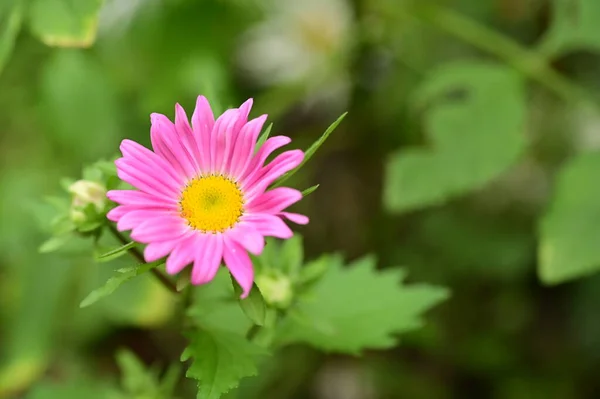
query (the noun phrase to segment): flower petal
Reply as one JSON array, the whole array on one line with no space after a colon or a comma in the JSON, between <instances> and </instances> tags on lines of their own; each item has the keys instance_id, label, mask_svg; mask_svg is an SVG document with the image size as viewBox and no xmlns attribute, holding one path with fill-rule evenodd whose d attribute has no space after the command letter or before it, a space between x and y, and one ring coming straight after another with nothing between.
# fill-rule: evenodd
<instances>
[{"instance_id":1,"label":"flower petal","mask_svg":"<svg viewBox=\"0 0 600 399\"><path fill-rule=\"evenodd\" d=\"M137 161L136 159L129 157L116 159L115 163L118 173L126 174L136 179L137 185L132 182L127 182L138 188L149 193L170 197L177 196L182 185L161 170L150 164Z\"/></svg>"},{"instance_id":2,"label":"flower petal","mask_svg":"<svg viewBox=\"0 0 600 399\"><path fill-rule=\"evenodd\" d=\"M200 234L195 250L196 252L196 256L191 276L191 283L197 285L206 283L212 280L216 274L223 258L223 238L222 234Z\"/></svg>"},{"instance_id":3,"label":"flower petal","mask_svg":"<svg viewBox=\"0 0 600 399\"><path fill-rule=\"evenodd\" d=\"M147 210L149 209L140 209L136 210L133 210L127 213L120 218L117 224L117 229L120 231L124 231L133 229L145 222L149 222L169 215L168 211L157 209Z\"/></svg>"},{"instance_id":4,"label":"flower petal","mask_svg":"<svg viewBox=\"0 0 600 399\"><path fill-rule=\"evenodd\" d=\"M253 283L254 272L250 258L247 253L239 244L225 234L224 239L224 250L223 255L225 264L242 289L242 299L247 297L252 287Z\"/></svg>"},{"instance_id":5,"label":"flower petal","mask_svg":"<svg viewBox=\"0 0 600 399\"><path fill-rule=\"evenodd\" d=\"M171 240L182 236L191 231L191 230L180 216L166 215L146 221L134 228L131 234L132 239L144 243L149 243L155 241L162 241Z\"/></svg>"},{"instance_id":6,"label":"flower petal","mask_svg":"<svg viewBox=\"0 0 600 399\"><path fill-rule=\"evenodd\" d=\"M195 175L201 171L200 165L201 163L201 156L197 142L190 125L185 111L178 102L175 107L175 127L182 146L186 149L186 153L188 154L190 162L193 166Z\"/></svg>"},{"instance_id":7,"label":"flower petal","mask_svg":"<svg viewBox=\"0 0 600 399\"><path fill-rule=\"evenodd\" d=\"M297 224L304 225L308 224L309 223L309 219L307 216L295 213L283 212L281 212L280 215L293 222Z\"/></svg>"},{"instance_id":8,"label":"flower petal","mask_svg":"<svg viewBox=\"0 0 600 399\"><path fill-rule=\"evenodd\" d=\"M249 252L255 255L260 255L264 248L265 243L264 236L257 231L251 224L247 223L241 222L228 232L228 235L241 246Z\"/></svg>"},{"instance_id":9,"label":"flower petal","mask_svg":"<svg viewBox=\"0 0 600 399\"><path fill-rule=\"evenodd\" d=\"M211 161L210 166L211 172L216 172L220 173L224 162L224 158L226 158L225 150L228 142L231 143L234 127L237 121L239 113L239 109L228 109L216 121L211 135L210 148L210 157Z\"/></svg>"},{"instance_id":10,"label":"flower petal","mask_svg":"<svg viewBox=\"0 0 600 399\"><path fill-rule=\"evenodd\" d=\"M167 174L176 182L183 184L184 182L183 175L177 173L173 166L160 156L154 152L131 140L126 139L121 142L120 149L124 157L135 159L137 161L143 163L147 163L151 165L156 169Z\"/></svg>"},{"instance_id":11,"label":"flower petal","mask_svg":"<svg viewBox=\"0 0 600 399\"><path fill-rule=\"evenodd\" d=\"M203 96L199 96L196 103L196 107L192 116L192 128L195 136L198 149L200 156L200 166L203 173L207 173L210 172L210 165L211 161L210 156L210 139L215 122L213 113L207 99Z\"/></svg>"},{"instance_id":12,"label":"flower petal","mask_svg":"<svg viewBox=\"0 0 600 399\"><path fill-rule=\"evenodd\" d=\"M276 214L302 199L302 194L300 191L286 187L279 187L268 191L254 198L247 204L246 208L249 212L258 213L267 213Z\"/></svg>"},{"instance_id":13,"label":"flower petal","mask_svg":"<svg viewBox=\"0 0 600 399\"><path fill-rule=\"evenodd\" d=\"M249 181L246 181L243 187L246 191L246 197L248 201L251 201L254 196L262 194L270 184L287 172L297 167L302 161L304 157L303 151L299 150L293 150L284 152L279 155L270 163L266 167L262 168L260 173Z\"/></svg>"},{"instance_id":14,"label":"flower petal","mask_svg":"<svg viewBox=\"0 0 600 399\"><path fill-rule=\"evenodd\" d=\"M196 176L198 172L193 157L185 143L179 135L174 124L164 115L156 113L151 113L151 139L154 150L166 160L177 170L184 174L187 178L192 178Z\"/></svg>"},{"instance_id":15,"label":"flower petal","mask_svg":"<svg viewBox=\"0 0 600 399\"><path fill-rule=\"evenodd\" d=\"M107 198L114 202L127 206L131 206L143 208L156 208L177 210L177 200L173 198L158 197L138 190L112 190L107 192Z\"/></svg>"},{"instance_id":16,"label":"flower petal","mask_svg":"<svg viewBox=\"0 0 600 399\"><path fill-rule=\"evenodd\" d=\"M194 247L193 243L195 242L196 238L192 233L183 239L179 240L171 253L167 259L165 267L168 274L174 275L178 273L182 270L194 260Z\"/></svg>"},{"instance_id":17,"label":"flower petal","mask_svg":"<svg viewBox=\"0 0 600 399\"><path fill-rule=\"evenodd\" d=\"M288 239L293 236L293 232L282 220L279 216L268 214L249 214L242 216L242 220L253 226L258 232L264 236L270 236L283 239Z\"/></svg>"},{"instance_id":18,"label":"flower petal","mask_svg":"<svg viewBox=\"0 0 600 399\"><path fill-rule=\"evenodd\" d=\"M260 174L266 160L274 151L291 142L290 138L286 136L277 136L267 139L266 141L253 158L249 168L248 169L242 179L244 183L251 180Z\"/></svg>"},{"instance_id":19,"label":"flower petal","mask_svg":"<svg viewBox=\"0 0 600 399\"><path fill-rule=\"evenodd\" d=\"M144 259L148 262L153 262L158 260L166 256L173 251L178 242L177 240L169 240L171 241L155 242L148 244L144 250Z\"/></svg>"},{"instance_id":20,"label":"flower petal","mask_svg":"<svg viewBox=\"0 0 600 399\"><path fill-rule=\"evenodd\" d=\"M257 141L264 124L267 118L267 115L263 115L250 121L243 126L239 134L232 152L232 159L228 171L230 175L240 181L252 161Z\"/></svg>"}]
</instances>

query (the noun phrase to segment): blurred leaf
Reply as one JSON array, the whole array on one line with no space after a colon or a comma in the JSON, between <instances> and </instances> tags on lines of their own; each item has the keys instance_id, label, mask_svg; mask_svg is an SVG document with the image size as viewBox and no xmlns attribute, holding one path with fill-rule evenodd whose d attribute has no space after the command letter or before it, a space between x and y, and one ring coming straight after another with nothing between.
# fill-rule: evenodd
<instances>
[{"instance_id":1,"label":"blurred leaf","mask_svg":"<svg viewBox=\"0 0 600 399\"><path fill-rule=\"evenodd\" d=\"M132 241L131 242L97 256L96 260L100 262L106 262L117 258L127 253L131 248L135 247L136 242Z\"/></svg>"},{"instance_id":2,"label":"blurred leaf","mask_svg":"<svg viewBox=\"0 0 600 399\"><path fill-rule=\"evenodd\" d=\"M16 38L20 30L23 16L23 11L24 7L21 0L5 0L6 4L0 5L0 75L12 52Z\"/></svg>"},{"instance_id":3,"label":"blurred leaf","mask_svg":"<svg viewBox=\"0 0 600 399\"><path fill-rule=\"evenodd\" d=\"M438 103L427 112L425 128L430 133L432 143L429 149L413 148L402 150L392 155L387 166L385 181L384 201L389 210L400 212L430 206L479 188L498 176L516 161L525 148L524 126L525 122L525 100L521 78L517 73L507 68L490 64L462 62L444 66L433 73L417 93L416 103L419 107L436 99Z\"/></svg>"},{"instance_id":4,"label":"blurred leaf","mask_svg":"<svg viewBox=\"0 0 600 399\"><path fill-rule=\"evenodd\" d=\"M600 51L600 27L597 22L600 21L600 2L593 0L553 0L552 22L550 27L540 45L540 50L545 56L552 57L564 52L588 49Z\"/></svg>"},{"instance_id":5,"label":"blurred leaf","mask_svg":"<svg viewBox=\"0 0 600 399\"><path fill-rule=\"evenodd\" d=\"M96 36L98 14L104 0L31 0L29 7L29 22L32 33L39 37L41 41L50 46L69 47L88 47L92 45Z\"/></svg>"},{"instance_id":6,"label":"blurred leaf","mask_svg":"<svg viewBox=\"0 0 600 399\"><path fill-rule=\"evenodd\" d=\"M25 398L29 399L109 399L118 398L114 390L108 386L98 382L90 380L91 381L71 381L56 383L44 382L35 387Z\"/></svg>"},{"instance_id":7,"label":"blurred leaf","mask_svg":"<svg viewBox=\"0 0 600 399\"><path fill-rule=\"evenodd\" d=\"M263 348L250 342L240 335L222 330L198 330L189 335L190 343L182 355L181 360L185 361L193 357L193 361L185 376L198 380L198 399L218 399L223 394L238 386L240 380L245 377L257 375L257 365L261 357L267 354Z\"/></svg>"},{"instance_id":8,"label":"blurred leaf","mask_svg":"<svg viewBox=\"0 0 600 399\"><path fill-rule=\"evenodd\" d=\"M117 103L117 94L112 82L104 70L90 54L78 50L62 49L54 51L50 59L43 66L41 85L41 105L46 120L53 133L54 140L58 140L63 150L72 152L71 158L76 161L86 161L100 157L113 152L117 145L119 138L120 110ZM91 180L101 181L103 170L92 164L84 169L85 178L95 177Z\"/></svg>"},{"instance_id":9,"label":"blurred leaf","mask_svg":"<svg viewBox=\"0 0 600 399\"><path fill-rule=\"evenodd\" d=\"M554 284L591 274L600 270L600 225L597 220L600 215L600 188L595 184L600 166L600 152L580 154L563 167L557 177L554 195L547 210L540 222L540 242L538 252L539 259L538 273L542 281L547 284Z\"/></svg>"},{"instance_id":10,"label":"blurred leaf","mask_svg":"<svg viewBox=\"0 0 600 399\"><path fill-rule=\"evenodd\" d=\"M118 274L109 279L105 284L105 285L93 291L81 302L80 307L86 307L111 294L123 284L128 281L158 266L158 263L155 262L151 263L146 263L127 268L120 269L116 271Z\"/></svg>"},{"instance_id":11,"label":"blurred leaf","mask_svg":"<svg viewBox=\"0 0 600 399\"><path fill-rule=\"evenodd\" d=\"M280 186L287 180L292 176L305 165L316 152L324 143L346 116L348 112L342 114L338 119L329 126L320 138L316 141L305 151L304 158L300 165L291 171L281 177L273 186L274 187Z\"/></svg>"},{"instance_id":12,"label":"blurred leaf","mask_svg":"<svg viewBox=\"0 0 600 399\"><path fill-rule=\"evenodd\" d=\"M53 252L59 249L67 243L71 237L71 235L65 235L61 235L52 237L43 243L39 248L39 253L48 253Z\"/></svg>"},{"instance_id":13,"label":"blurred leaf","mask_svg":"<svg viewBox=\"0 0 600 399\"><path fill-rule=\"evenodd\" d=\"M317 190L319 186L319 184L314 185L302 191L302 196L305 197Z\"/></svg>"},{"instance_id":14,"label":"blurred leaf","mask_svg":"<svg viewBox=\"0 0 600 399\"><path fill-rule=\"evenodd\" d=\"M310 261L301 268L299 276L299 283L302 285L310 284L316 281L322 277L326 273L329 266L332 262L329 255L324 255L315 260Z\"/></svg>"},{"instance_id":15,"label":"blurred leaf","mask_svg":"<svg viewBox=\"0 0 600 399\"><path fill-rule=\"evenodd\" d=\"M270 123L263 133L260 136L255 146L255 152L258 151L269 137L273 124L274 123Z\"/></svg>"},{"instance_id":16,"label":"blurred leaf","mask_svg":"<svg viewBox=\"0 0 600 399\"><path fill-rule=\"evenodd\" d=\"M325 351L358 354L365 349L383 349L392 347L397 344L397 339L392 335L415 329L421 325L421 314L449 296L448 291L444 288L420 284L408 286L398 284L405 274L400 269L389 269L378 272L375 268L375 258L365 257L353 263L348 267L344 267L338 257L330 257L331 262L325 275L304 297L299 299L298 306L284 323L278 340L284 344L303 342L314 346Z\"/></svg>"},{"instance_id":17,"label":"blurred leaf","mask_svg":"<svg viewBox=\"0 0 600 399\"><path fill-rule=\"evenodd\" d=\"M279 243L279 251L277 259L278 264L277 267L284 272L284 274L294 277L297 275L304 261L304 249L302 236L298 234L294 234L292 238L283 241Z\"/></svg>"},{"instance_id":18,"label":"blurred leaf","mask_svg":"<svg viewBox=\"0 0 600 399\"><path fill-rule=\"evenodd\" d=\"M121 384L126 392L133 396L153 393L158 390L157 382L154 375L147 370L146 366L134 353L127 349L117 351L116 360L122 375L121 380Z\"/></svg>"},{"instance_id":19,"label":"blurred leaf","mask_svg":"<svg viewBox=\"0 0 600 399\"><path fill-rule=\"evenodd\" d=\"M242 290L238 283L234 280L232 275L231 279L235 294L238 298L239 304L246 316L256 325L263 326L265 322L266 310L266 305L262 295L258 287L254 283L248 296L244 299L239 298L242 294Z\"/></svg>"}]
</instances>

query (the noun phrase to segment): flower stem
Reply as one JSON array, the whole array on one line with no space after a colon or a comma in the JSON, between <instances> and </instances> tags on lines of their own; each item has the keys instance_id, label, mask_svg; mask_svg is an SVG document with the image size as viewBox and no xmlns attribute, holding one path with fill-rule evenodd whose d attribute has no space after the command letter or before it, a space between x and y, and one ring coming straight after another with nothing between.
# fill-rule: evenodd
<instances>
[{"instance_id":1,"label":"flower stem","mask_svg":"<svg viewBox=\"0 0 600 399\"><path fill-rule=\"evenodd\" d=\"M154 276L160 281L165 288L172 292L177 294L179 293L177 289L175 284L167 277L156 268L152 268L151 271ZM125 237L117 230L113 224L109 224L109 229L114 236L124 245L129 243L129 240ZM143 255L137 248L133 247L128 249L128 252L137 260L142 263L147 263Z\"/></svg>"}]
</instances>

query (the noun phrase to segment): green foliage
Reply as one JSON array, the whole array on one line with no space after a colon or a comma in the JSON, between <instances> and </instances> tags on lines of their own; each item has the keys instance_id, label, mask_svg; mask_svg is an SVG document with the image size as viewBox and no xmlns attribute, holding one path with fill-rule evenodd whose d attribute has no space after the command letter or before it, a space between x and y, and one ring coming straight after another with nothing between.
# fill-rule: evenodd
<instances>
[{"instance_id":1,"label":"green foliage","mask_svg":"<svg viewBox=\"0 0 600 399\"><path fill-rule=\"evenodd\" d=\"M2 5L0 5L0 74L12 52L16 38L20 30L23 17L23 11L24 7L21 0L11 0L6 2Z\"/></svg>"},{"instance_id":2,"label":"green foliage","mask_svg":"<svg viewBox=\"0 0 600 399\"><path fill-rule=\"evenodd\" d=\"M259 137L255 146L255 152L258 151L269 137L273 124L274 123L270 123L265 130L263 131Z\"/></svg>"},{"instance_id":3,"label":"green foliage","mask_svg":"<svg viewBox=\"0 0 600 399\"><path fill-rule=\"evenodd\" d=\"M314 185L302 191L302 196L305 197L317 190L319 186L319 184Z\"/></svg>"},{"instance_id":4,"label":"green foliage","mask_svg":"<svg viewBox=\"0 0 600 399\"><path fill-rule=\"evenodd\" d=\"M525 101L521 77L515 72L503 66L483 63L460 62L443 66L436 70L416 92L415 104L419 109L425 105L431 106L426 115L425 128L431 139L431 149L416 148L401 150L392 155L387 166L384 191L384 203L390 211L401 212L437 204L479 188L498 176L516 161L525 148L524 126L525 120Z\"/></svg>"},{"instance_id":5,"label":"green foliage","mask_svg":"<svg viewBox=\"0 0 600 399\"><path fill-rule=\"evenodd\" d=\"M261 326L265 324L266 310L266 305L261 292L255 284L253 284L252 288L247 298L239 298L239 302L240 306L248 318L255 324ZM242 293L241 287L234 280L231 276L235 294L240 297Z\"/></svg>"},{"instance_id":6,"label":"green foliage","mask_svg":"<svg viewBox=\"0 0 600 399\"><path fill-rule=\"evenodd\" d=\"M421 314L448 297L448 291L442 288L423 284L417 284L409 286L397 284L405 275L398 269L376 271L374 257L364 257L345 268L339 256L330 256L328 260L328 269L320 281L315 284L313 289L304 294L290 314L289 320L285 320L278 338L279 343L305 342L326 351L357 354L366 349L385 349L396 345L397 340L393 335L411 330L421 326Z\"/></svg>"},{"instance_id":7,"label":"green foliage","mask_svg":"<svg viewBox=\"0 0 600 399\"><path fill-rule=\"evenodd\" d=\"M548 284L553 284L592 274L600 270L600 225L597 218L600 214L600 188L594 183L600 170L600 152L580 154L563 167L557 178L554 196L540 223L539 265L538 272L541 279Z\"/></svg>"},{"instance_id":8,"label":"green foliage","mask_svg":"<svg viewBox=\"0 0 600 399\"><path fill-rule=\"evenodd\" d=\"M159 370L155 367L147 368L135 354L128 350L122 349L117 354L117 360L121 373L121 385L124 392L117 397L124 399L130 398L149 399L173 399L175 388L181 374L181 364L174 363L168 368L161 380Z\"/></svg>"},{"instance_id":9,"label":"green foliage","mask_svg":"<svg viewBox=\"0 0 600 399\"><path fill-rule=\"evenodd\" d=\"M263 348L247 340L244 336L224 330L206 330L200 329L189 335L190 343L182 355L182 361L193 358L192 364L185 375L198 380L198 399L219 399L221 395L238 386L239 382L242 378L256 375L258 363L266 353Z\"/></svg>"},{"instance_id":10,"label":"green foliage","mask_svg":"<svg viewBox=\"0 0 600 399\"><path fill-rule=\"evenodd\" d=\"M274 187L280 186L288 179L304 166L317 151L324 143L329 137L346 116L348 112L346 112L330 125L317 141L316 141L305 151L304 158L300 165L296 168L286 174L278 180L273 186Z\"/></svg>"},{"instance_id":11,"label":"green foliage","mask_svg":"<svg viewBox=\"0 0 600 399\"><path fill-rule=\"evenodd\" d=\"M69 47L88 47L94 42L96 35L98 13L104 0L31 0L29 8L29 19L30 29L41 41L50 46Z\"/></svg>"},{"instance_id":12,"label":"green foliage","mask_svg":"<svg viewBox=\"0 0 600 399\"><path fill-rule=\"evenodd\" d=\"M598 20L600 20L600 3L595 0L553 0L552 19L552 23L550 28L540 46L540 50L544 55L551 56L555 56L572 51L588 49L600 51L600 39L598 25Z\"/></svg>"},{"instance_id":13,"label":"green foliage","mask_svg":"<svg viewBox=\"0 0 600 399\"><path fill-rule=\"evenodd\" d=\"M101 262L107 262L122 256L126 254L130 249L135 247L136 242L132 241L128 243L108 251L98 255L95 257L96 261Z\"/></svg>"},{"instance_id":14,"label":"green foliage","mask_svg":"<svg viewBox=\"0 0 600 399\"><path fill-rule=\"evenodd\" d=\"M111 277L103 286L93 291L81 302L80 307L87 307L95 303L99 300L111 294L123 284L132 279L160 265L158 262L139 264L135 266L126 268L118 269L115 276Z\"/></svg>"}]
</instances>

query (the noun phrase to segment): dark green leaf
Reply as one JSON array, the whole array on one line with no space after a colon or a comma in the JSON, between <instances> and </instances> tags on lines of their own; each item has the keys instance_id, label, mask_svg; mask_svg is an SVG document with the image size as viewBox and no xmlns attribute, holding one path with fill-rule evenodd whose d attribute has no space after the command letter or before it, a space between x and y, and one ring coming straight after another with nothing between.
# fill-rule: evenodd
<instances>
[{"instance_id":1,"label":"dark green leaf","mask_svg":"<svg viewBox=\"0 0 600 399\"><path fill-rule=\"evenodd\" d=\"M239 298L242 293L242 289L235 280L231 276L235 294L238 298L240 306L246 316L256 325L263 326L265 321L266 311L266 305L261 293L256 284L253 284L252 288L248 296L244 299Z\"/></svg>"}]
</instances>

